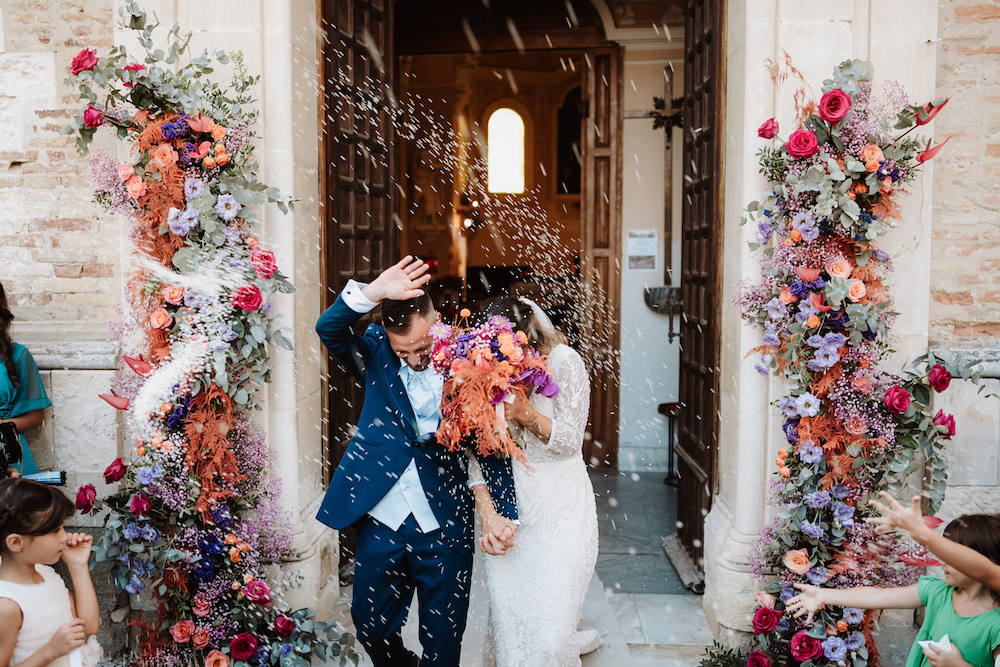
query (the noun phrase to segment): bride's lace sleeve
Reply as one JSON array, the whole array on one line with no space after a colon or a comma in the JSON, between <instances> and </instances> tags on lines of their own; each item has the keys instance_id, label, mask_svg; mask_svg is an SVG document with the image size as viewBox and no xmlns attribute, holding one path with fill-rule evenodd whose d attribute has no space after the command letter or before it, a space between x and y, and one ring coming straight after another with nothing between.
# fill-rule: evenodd
<instances>
[{"instance_id":1,"label":"bride's lace sleeve","mask_svg":"<svg viewBox=\"0 0 1000 667\"><path fill-rule=\"evenodd\" d=\"M554 397L554 410L551 434L545 448L556 454L573 454L581 450L589 415L590 399L590 386L588 373L579 354L568 347L552 370L561 391Z\"/></svg>"},{"instance_id":2,"label":"bride's lace sleeve","mask_svg":"<svg viewBox=\"0 0 1000 667\"><path fill-rule=\"evenodd\" d=\"M473 452L471 448L467 450L469 462L468 486L470 489L478 485L485 485L486 483L482 473L481 468L474 452Z\"/></svg>"}]
</instances>

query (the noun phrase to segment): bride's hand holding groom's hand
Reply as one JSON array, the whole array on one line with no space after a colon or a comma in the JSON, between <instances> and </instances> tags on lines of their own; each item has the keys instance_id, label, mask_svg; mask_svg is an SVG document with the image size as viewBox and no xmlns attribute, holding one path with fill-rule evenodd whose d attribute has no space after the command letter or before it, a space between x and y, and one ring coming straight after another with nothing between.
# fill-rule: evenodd
<instances>
[{"instance_id":1,"label":"bride's hand holding groom's hand","mask_svg":"<svg viewBox=\"0 0 1000 667\"><path fill-rule=\"evenodd\" d=\"M511 520L501 516L495 511L482 516L482 535L477 542L484 553L495 556L504 555L514 544L514 537L518 526Z\"/></svg>"}]
</instances>

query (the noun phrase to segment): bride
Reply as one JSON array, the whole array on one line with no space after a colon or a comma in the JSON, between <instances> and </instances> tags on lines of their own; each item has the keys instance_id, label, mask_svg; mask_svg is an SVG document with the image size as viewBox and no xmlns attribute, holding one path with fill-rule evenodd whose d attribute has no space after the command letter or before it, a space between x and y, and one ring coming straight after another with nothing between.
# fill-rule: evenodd
<instances>
[{"instance_id":1,"label":"bride","mask_svg":"<svg viewBox=\"0 0 1000 667\"><path fill-rule=\"evenodd\" d=\"M590 388L588 374L580 355L568 345L539 306L524 298L504 297L485 302L478 314L485 320L498 314L510 320L515 330L525 333L531 346L545 355L560 392L552 399L534 393L528 402L520 400L504 406L510 432L525 451L526 463L513 461L516 502L521 524L516 533L514 546L501 558L486 558L490 618L483 665L505 667L581 666L580 655L595 650L602 642L597 630L578 631L577 626L598 554L598 527L594 491L581 452L589 411ZM499 521L475 458L470 456L470 480L481 521L487 526ZM478 544L488 554L504 553L504 546L487 538Z\"/></svg>"}]
</instances>

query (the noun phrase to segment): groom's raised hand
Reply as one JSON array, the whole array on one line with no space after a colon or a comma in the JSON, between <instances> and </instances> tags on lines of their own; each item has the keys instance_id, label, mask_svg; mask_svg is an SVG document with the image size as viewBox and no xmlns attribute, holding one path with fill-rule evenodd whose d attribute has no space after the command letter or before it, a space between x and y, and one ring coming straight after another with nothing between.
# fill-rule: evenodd
<instances>
[{"instance_id":1,"label":"groom's raised hand","mask_svg":"<svg viewBox=\"0 0 1000 667\"><path fill-rule=\"evenodd\" d=\"M429 266L423 261L408 255L394 265L386 269L372 282L362 287L362 292L366 298L376 303L384 299L401 301L417 297L424 293L421 288L432 278L428 272Z\"/></svg>"}]
</instances>

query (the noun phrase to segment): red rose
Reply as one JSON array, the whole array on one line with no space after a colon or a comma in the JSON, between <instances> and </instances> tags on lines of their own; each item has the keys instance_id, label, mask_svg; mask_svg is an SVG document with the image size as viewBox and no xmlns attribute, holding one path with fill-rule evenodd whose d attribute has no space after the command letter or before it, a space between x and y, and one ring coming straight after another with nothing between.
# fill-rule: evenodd
<instances>
[{"instance_id":1,"label":"red rose","mask_svg":"<svg viewBox=\"0 0 1000 667\"><path fill-rule=\"evenodd\" d=\"M816 658L823 654L823 647L820 640L808 635L806 630L801 630L792 637L790 644L790 649L792 657L798 662L802 662Z\"/></svg>"},{"instance_id":2,"label":"red rose","mask_svg":"<svg viewBox=\"0 0 1000 667\"><path fill-rule=\"evenodd\" d=\"M151 506L149 499L145 494L140 492L133 497L130 504L130 510L133 515L138 516L143 516L149 513Z\"/></svg>"},{"instance_id":3,"label":"red rose","mask_svg":"<svg viewBox=\"0 0 1000 667\"><path fill-rule=\"evenodd\" d=\"M270 595L271 591L266 582L259 580L254 580L249 583L243 588L243 592L246 597L254 602L267 603L271 602Z\"/></svg>"},{"instance_id":4,"label":"red rose","mask_svg":"<svg viewBox=\"0 0 1000 667\"><path fill-rule=\"evenodd\" d=\"M106 483L109 484L116 482L124 476L127 470L127 466L124 463L122 457L118 457L108 466L103 475Z\"/></svg>"},{"instance_id":5,"label":"red rose","mask_svg":"<svg viewBox=\"0 0 1000 667\"><path fill-rule=\"evenodd\" d=\"M950 440L956 433L955 421L953 415L945 415L940 409L933 419L933 424L937 426L945 426L948 430L948 435L944 436L945 438Z\"/></svg>"},{"instance_id":6,"label":"red rose","mask_svg":"<svg viewBox=\"0 0 1000 667\"><path fill-rule=\"evenodd\" d=\"M79 488L76 499L76 508L84 513L88 513L93 509L96 498L96 489L92 484L88 484Z\"/></svg>"},{"instance_id":7,"label":"red rose","mask_svg":"<svg viewBox=\"0 0 1000 667\"><path fill-rule=\"evenodd\" d=\"M136 72L147 69L143 65L139 64L131 64L124 67L124 71L134 71ZM122 85L126 87L131 87L135 84L128 82L126 82L123 77L122 81Z\"/></svg>"},{"instance_id":8,"label":"red rose","mask_svg":"<svg viewBox=\"0 0 1000 667\"><path fill-rule=\"evenodd\" d=\"M951 374L944 367L937 363L931 370L929 374L929 382L936 392L944 392L949 387L951 380Z\"/></svg>"},{"instance_id":9,"label":"red rose","mask_svg":"<svg viewBox=\"0 0 1000 667\"><path fill-rule=\"evenodd\" d=\"M249 632L245 632L234 637L230 644L230 653L233 658L237 660L247 660L254 656L256 652L258 644L257 638Z\"/></svg>"},{"instance_id":10,"label":"red rose","mask_svg":"<svg viewBox=\"0 0 1000 667\"><path fill-rule=\"evenodd\" d=\"M782 612L774 609L762 607L755 610L752 622L753 629L755 633L759 634L772 631L778 624L782 616Z\"/></svg>"},{"instance_id":11,"label":"red rose","mask_svg":"<svg viewBox=\"0 0 1000 667\"><path fill-rule=\"evenodd\" d=\"M257 275L262 278L270 278L277 270L276 260L273 252L269 250L262 250L258 248L252 251L251 256L251 262Z\"/></svg>"},{"instance_id":12,"label":"red rose","mask_svg":"<svg viewBox=\"0 0 1000 667\"><path fill-rule=\"evenodd\" d=\"M818 109L818 114L822 120L834 124L840 122L847 114L851 105L851 98L842 89L833 89L823 95L820 101Z\"/></svg>"},{"instance_id":13,"label":"red rose","mask_svg":"<svg viewBox=\"0 0 1000 667\"><path fill-rule=\"evenodd\" d=\"M906 411L910 405L911 399L910 395L905 389L898 385L895 385L887 390L884 401L888 409L893 413L900 414Z\"/></svg>"},{"instance_id":14,"label":"red rose","mask_svg":"<svg viewBox=\"0 0 1000 667\"><path fill-rule=\"evenodd\" d=\"M71 63L71 71L74 76L78 75L80 72L93 70L97 64L96 51L92 49L83 49L74 57Z\"/></svg>"},{"instance_id":15,"label":"red rose","mask_svg":"<svg viewBox=\"0 0 1000 667\"><path fill-rule=\"evenodd\" d=\"M747 664L747 667L771 667L771 662L765 653L761 651L752 651L749 656Z\"/></svg>"},{"instance_id":16,"label":"red rose","mask_svg":"<svg viewBox=\"0 0 1000 667\"><path fill-rule=\"evenodd\" d=\"M104 123L103 112L92 104L83 111L83 121L85 126L93 129L98 127Z\"/></svg>"},{"instance_id":17,"label":"red rose","mask_svg":"<svg viewBox=\"0 0 1000 667\"><path fill-rule=\"evenodd\" d=\"M277 635L283 637L287 637L291 635L295 628L295 620L286 614L281 614L274 620L274 629Z\"/></svg>"},{"instance_id":18,"label":"red rose","mask_svg":"<svg viewBox=\"0 0 1000 667\"><path fill-rule=\"evenodd\" d=\"M809 130L800 129L792 133L788 140L787 147L788 152L794 157L799 158L808 157L814 154L818 151L818 141L814 133Z\"/></svg>"},{"instance_id":19,"label":"red rose","mask_svg":"<svg viewBox=\"0 0 1000 667\"><path fill-rule=\"evenodd\" d=\"M258 288L254 285L244 285L237 290L232 297L232 304L246 311L252 311L258 309L262 302L262 296Z\"/></svg>"},{"instance_id":20,"label":"red rose","mask_svg":"<svg viewBox=\"0 0 1000 667\"><path fill-rule=\"evenodd\" d=\"M758 136L765 139L772 139L777 134L779 127L778 123L773 117L764 122L758 129Z\"/></svg>"}]
</instances>

